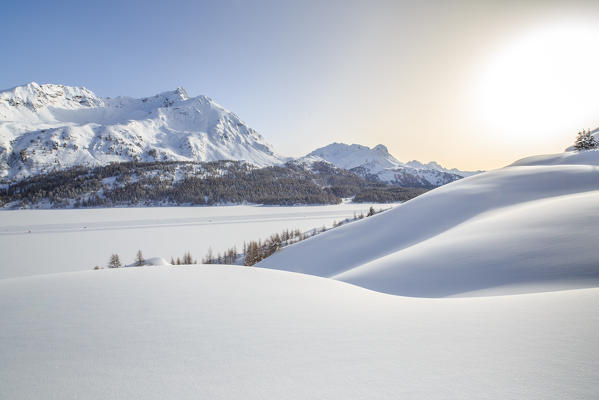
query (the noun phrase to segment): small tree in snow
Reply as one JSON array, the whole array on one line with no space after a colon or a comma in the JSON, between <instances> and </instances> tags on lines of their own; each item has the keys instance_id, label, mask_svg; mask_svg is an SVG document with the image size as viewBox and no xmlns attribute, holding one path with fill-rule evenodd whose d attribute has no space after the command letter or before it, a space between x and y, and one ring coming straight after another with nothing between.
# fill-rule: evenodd
<instances>
[{"instance_id":1,"label":"small tree in snow","mask_svg":"<svg viewBox=\"0 0 599 400\"><path fill-rule=\"evenodd\" d=\"M135 265L137 266L141 266L145 265L145 260L142 254L141 250L138 250L135 261Z\"/></svg>"},{"instance_id":2,"label":"small tree in snow","mask_svg":"<svg viewBox=\"0 0 599 400\"><path fill-rule=\"evenodd\" d=\"M213 252L211 247L209 247L208 252L203 262L205 264L212 264L214 261L214 257ZM245 247L245 244L244 245Z\"/></svg>"},{"instance_id":3,"label":"small tree in snow","mask_svg":"<svg viewBox=\"0 0 599 400\"><path fill-rule=\"evenodd\" d=\"M189 265L193 264L193 260L191 255L190 252L186 252L183 257L182 264Z\"/></svg>"},{"instance_id":4,"label":"small tree in snow","mask_svg":"<svg viewBox=\"0 0 599 400\"><path fill-rule=\"evenodd\" d=\"M579 151L593 149L598 148L599 144L591 134L590 129L586 131L579 132L575 142L574 148Z\"/></svg>"},{"instance_id":5,"label":"small tree in snow","mask_svg":"<svg viewBox=\"0 0 599 400\"><path fill-rule=\"evenodd\" d=\"M371 206L367 215L367 217L369 217L375 215L375 209Z\"/></svg>"},{"instance_id":6,"label":"small tree in snow","mask_svg":"<svg viewBox=\"0 0 599 400\"><path fill-rule=\"evenodd\" d=\"M110 268L117 268L122 266L118 254L112 254L109 261L108 266Z\"/></svg>"}]
</instances>

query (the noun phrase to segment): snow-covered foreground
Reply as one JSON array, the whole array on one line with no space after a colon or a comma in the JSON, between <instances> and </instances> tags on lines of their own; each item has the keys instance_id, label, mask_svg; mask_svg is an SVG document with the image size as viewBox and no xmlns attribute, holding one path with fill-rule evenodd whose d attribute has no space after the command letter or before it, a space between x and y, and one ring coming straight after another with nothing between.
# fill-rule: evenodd
<instances>
[{"instance_id":1,"label":"snow-covered foreground","mask_svg":"<svg viewBox=\"0 0 599 400\"><path fill-rule=\"evenodd\" d=\"M115 252L131 262L138 248L148 256L179 255L188 250L200 258L211 245L215 251L288 228L307 230L366 211L370 205L307 207L232 207L9 211L0 213L0 250L4 256L0 276L0 356L0 399L93 399L316 399L596 399L599 395L599 266L596 248L599 241L599 151L527 158L503 169L467 178L430 192L385 213L349 224L285 248L262 262L263 269L234 266L167 266L40 274L90 268ZM462 298L421 298L466 295ZM417 296L401 297L380 292Z\"/></svg>"},{"instance_id":2,"label":"snow-covered foreground","mask_svg":"<svg viewBox=\"0 0 599 400\"><path fill-rule=\"evenodd\" d=\"M0 334L0 399L17 399L297 399L595 399L599 393L599 288L525 295L447 299L405 298L374 292L334 280L267 269L223 266L168 266L80 272L0 280L0 316L4 322Z\"/></svg>"},{"instance_id":3,"label":"snow-covered foreground","mask_svg":"<svg viewBox=\"0 0 599 400\"><path fill-rule=\"evenodd\" d=\"M474 176L437 188L386 213L336 229L284 249L261 262L260 266L330 277L378 291L409 296L437 297L444 296L519 293L599 286L599 150L532 157L521 160L508 167Z\"/></svg>"},{"instance_id":4,"label":"snow-covered foreground","mask_svg":"<svg viewBox=\"0 0 599 400\"><path fill-rule=\"evenodd\" d=\"M132 263L139 248L147 258L157 256L167 258L181 256L188 250L198 259L204 258L210 246L214 252L223 251L236 244L240 251L244 241L261 239L285 229L298 229L305 231L325 225L331 228L332 222L353 217L354 213L367 213L371 204L349 204L327 206L285 207L239 206L203 207L141 208L66 210L26 210L0 211L0 252L3 258L0 268L0 278L91 269L96 265L105 266L111 253L118 253L124 263ZM375 209L392 207L385 204L374 204Z\"/></svg>"}]
</instances>

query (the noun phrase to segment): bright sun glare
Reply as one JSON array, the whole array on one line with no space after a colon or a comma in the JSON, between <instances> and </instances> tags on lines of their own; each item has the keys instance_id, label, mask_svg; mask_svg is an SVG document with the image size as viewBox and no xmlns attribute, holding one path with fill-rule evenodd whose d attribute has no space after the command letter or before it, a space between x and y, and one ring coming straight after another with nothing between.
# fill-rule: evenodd
<instances>
[{"instance_id":1,"label":"bright sun glare","mask_svg":"<svg viewBox=\"0 0 599 400\"><path fill-rule=\"evenodd\" d=\"M505 139L528 131L540 135L576 127L581 129L588 127L584 123L594 119L599 108L599 26L579 22L577 23L565 23L541 27L520 35L495 54L485 68L478 86L478 104L484 124L501 131ZM593 123L599 125L599 119Z\"/></svg>"}]
</instances>

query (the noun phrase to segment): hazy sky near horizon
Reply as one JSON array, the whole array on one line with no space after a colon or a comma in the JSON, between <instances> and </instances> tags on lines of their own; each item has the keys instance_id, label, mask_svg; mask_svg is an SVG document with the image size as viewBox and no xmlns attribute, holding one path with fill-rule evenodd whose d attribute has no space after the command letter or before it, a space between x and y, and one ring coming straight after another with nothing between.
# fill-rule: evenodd
<instances>
[{"instance_id":1,"label":"hazy sky near horizon","mask_svg":"<svg viewBox=\"0 0 599 400\"><path fill-rule=\"evenodd\" d=\"M148 96L183 85L190 95L205 94L234 112L266 138L282 155L299 156L332 142L358 143L370 146L382 143L400 160L437 161L446 166L467 169L490 169L503 166L526 155L559 152L572 143L578 130L599 127L599 2L595 1L325 1L110 1L96 2L66 1L6 1L2 5L0 88L8 88L31 81L84 86L103 96Z\"/></svg>"}]
</instances>

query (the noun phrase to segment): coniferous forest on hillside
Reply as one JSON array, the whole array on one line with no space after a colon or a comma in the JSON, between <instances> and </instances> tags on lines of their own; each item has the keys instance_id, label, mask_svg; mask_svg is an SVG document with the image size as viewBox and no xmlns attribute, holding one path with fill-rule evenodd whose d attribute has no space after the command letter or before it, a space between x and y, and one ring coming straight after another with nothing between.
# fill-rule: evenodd
<instances>
[{"instance_id":1,"label":"coniferous forest on hillside","mask_svg":"<svg viewBox=\"0 0 599 400\"><path fill-rule=\"evenodd\" d=\"M274 205L317 204L338 204L345 198L352 198L356 202L379 202L384 203L406 201L425 192L425 188L406 188L380 182L373 178L364 178L352 172L319 161L308 167L304 164L289 162L284 165L259 168L240 161L216 161L212 162L137 162L115 163L99 167L80 166L28 178L5 186L0 193L0 206L14 208L46 207L61 208L132 206L191 205L206 205L252 203Z\"/></svg>"}]
</instances>

